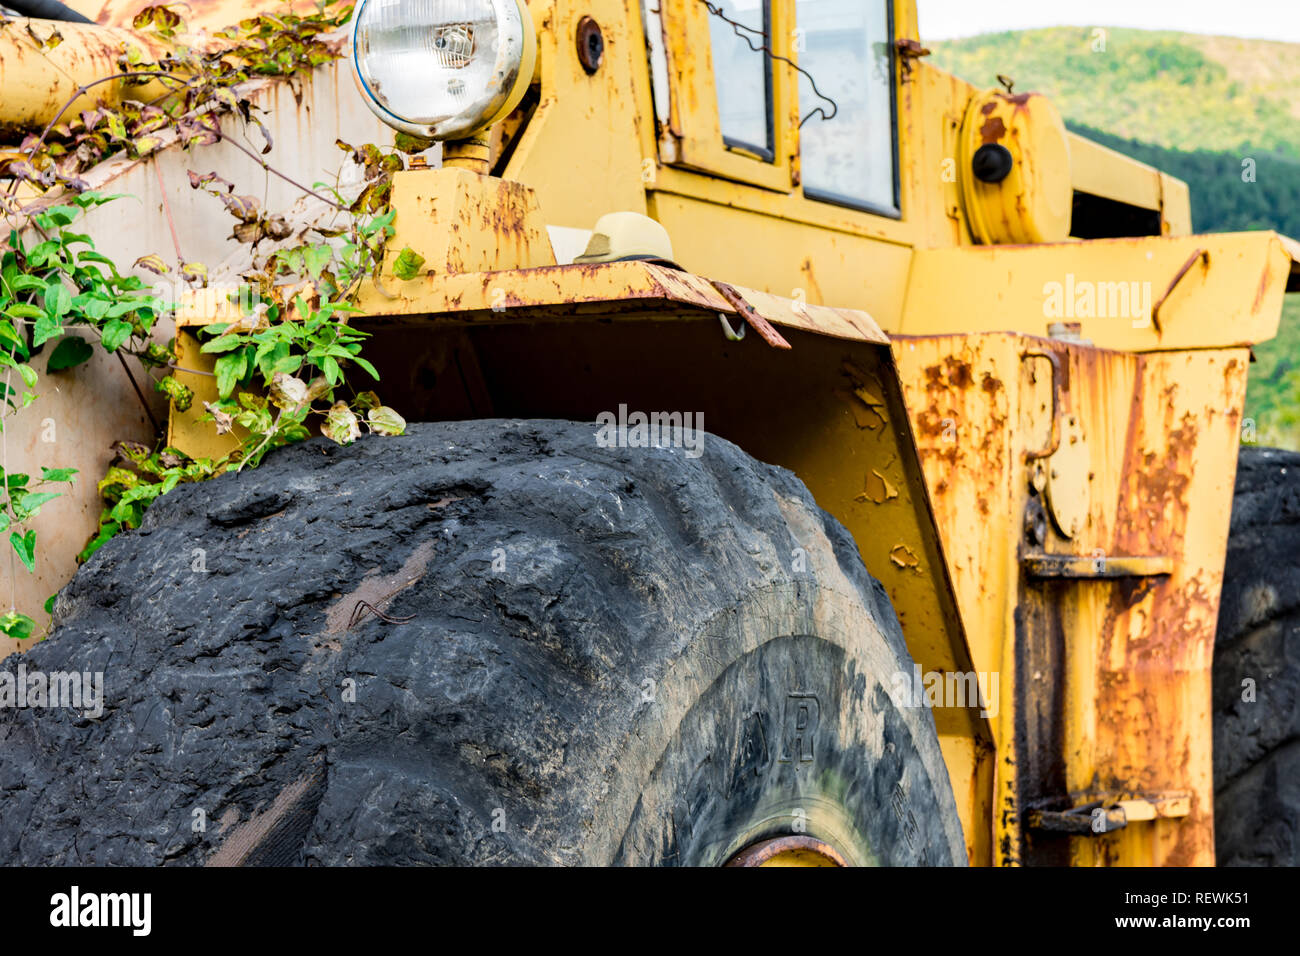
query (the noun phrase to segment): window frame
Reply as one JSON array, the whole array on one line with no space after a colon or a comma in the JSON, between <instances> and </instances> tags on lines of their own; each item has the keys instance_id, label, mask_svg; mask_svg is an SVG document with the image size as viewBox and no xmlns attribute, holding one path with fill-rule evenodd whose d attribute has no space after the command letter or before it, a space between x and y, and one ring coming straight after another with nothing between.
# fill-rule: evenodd
<instances>
[{"instance_id":1,"label":"window frame","mask_svg":"<svg viewBox=\"0 0 1300 956\"><path fill-rule=\"evenodd\" d=\"M797 119L790 119L797 111L797 95L791 67L766 56L766 85L770 110L769 125L771 141L766 156L754 151L755 144L729 142L722 132L714 72L711 15L699 0L660 0L660 12L668 67L670 116L660 133L660 151L666 162L774 191L789 192L795 187L792 158L797 147ZM765 25L772 51L794 60L791 20L794 6L787 0L765 0Z\"/></svg>"}]
</instances>

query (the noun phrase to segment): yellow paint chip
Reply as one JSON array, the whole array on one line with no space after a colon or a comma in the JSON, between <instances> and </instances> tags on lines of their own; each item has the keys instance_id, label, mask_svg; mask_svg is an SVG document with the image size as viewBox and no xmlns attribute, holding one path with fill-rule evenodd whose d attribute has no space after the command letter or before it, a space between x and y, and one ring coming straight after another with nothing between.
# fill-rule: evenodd
<instances>
[{"instance_id":1,"label":"yellow paint chip","mask_svg":"<svg viewBox=\"0 0 1300 956\"><path fill-rule=\"evenodd\" d=\"M862 501L867 500L880 504L888 500L898 497L897 489L878 471L873 469L866 477L865 486L863 492L856 496L856 500Z\"/></svg>"},{"instance_id":2,"label":"yellow paint chip","mask_svg":"<svg viewBox=\"0 0 1300 956\"><path fill-rule=\"evenodd\" d=\"M919 567L919 558L904 544L901 543L894 546L890 553L890 557L891 561L901 568L908 569L915 569Z\"/></svg>"}]
</instances>

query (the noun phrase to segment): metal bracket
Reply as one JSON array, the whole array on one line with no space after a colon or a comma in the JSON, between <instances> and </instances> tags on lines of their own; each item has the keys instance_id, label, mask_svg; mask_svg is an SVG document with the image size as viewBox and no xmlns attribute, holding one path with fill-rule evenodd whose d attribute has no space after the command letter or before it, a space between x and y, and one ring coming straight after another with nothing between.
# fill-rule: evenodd
<instances>
[{"instance_id":1,"label":"metal bracket","mask_svg":"<svg viewBox=\"0 0 1300 956\"><path fill-rule=\"evenodd\" d=\"M1052 417L1050 443L1046 449L1039 451L1026 450L1024 456L1027 461L1048 458L1052 456L1060 446L1062 430L1059 423L1061 402L1060 401L1060 366L1058 356L1053 352L1045 350L1029 350L1021 353L1021 361L1035 357L1046 358L1052 365Z\"/></svg>"},{"instance_id":2,"label":"metal bracket","mask_svg":"<svg viewBox=\"0 0 1300 956\"><path fill-rule=\"evenodd\" d=\"M1108 794L1065 811L1034 810L1029 812L1027 821L1030 828L1051 832L1083 836L1097 836L1125 828L1132 823L1184 817L1190 814L1191 794L1187 790L1155 794Z\"/></svg>"},{"instance_id":3,"label":"metal bracket","mask_svg":"<svg viewBox=\"0 0 1300 956\"><path fill-rule=\"evenodd\" d=\"M1110 579L1132 577L1152 577L1172 574L1174 565L1173 557L1160 555L1148 556L1095 554L1090 556L1080 555L1050 554L1043 552L1029 552L1022 555L1021 562L1026 576L1030 578L1079 579Z\"/></svg>"}]
</instances>

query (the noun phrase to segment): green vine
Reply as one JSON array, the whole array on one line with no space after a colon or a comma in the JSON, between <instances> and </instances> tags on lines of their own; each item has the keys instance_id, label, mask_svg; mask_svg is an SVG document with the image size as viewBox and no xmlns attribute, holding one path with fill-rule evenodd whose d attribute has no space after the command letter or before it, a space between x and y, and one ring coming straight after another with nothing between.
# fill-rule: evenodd
<instances>
[{"instance_id":1,"label":"green vine","mask_svg":"<svg viewBox=\"0 0 1300 956\"><path fill-rule=\"evenodd\" d=\"M119 440L111 466L97 487L105 503L96 531L78 557L82 562L122 530L138 528L150 503L179 485L258 465L269 450L310 437L314 429L341 445L357 440L363 429L378 435L401 435L406 422L370 389L357 389L349 378L355 370L376 381L379 372L360 354L366 334L348 323L361 282L378 269L393 228L388 202L392 174L405 166L399 153L338 143L365 174L354 195L346 197L338 185L297 183L221 131L220 118L229 114L261 131L266 155L273 142L242 87L254 76L294 77L338 55L320 36L347 22L351 7L329 2L309 16L258 16L217 34L218 48L196 51L179 45L158 63L146 63L136 48L125 51L114 79L129 85L164 79L170 86L149 102L127 98L111 106L103 102L66 121L67 104L40 135L27 136L18 159L1 172L13 181L0 199L7 217L23 219L40 240L28 245L11 229L0 272L0 364L5 402L0 408L0 443L4 442L4 420L35 402L38 376L29 362L36 351L53 341L47 371L74 369L100 350L117 355L142 400L128 357L179 412L191 408L194 393L178 380L174 343L157 340L158 321L173 316L181 303L158 296L137 275L128 275L73 226L81 212L117 198L89 192L80 174L114 153L143 157L173 140L189 151L224 140L256 158L262 167L346 215L345 225L310 229L296 237L283 216L272 213L214 172L189 173L191 187L211 194L234 219L233 238L250 246L251 263L231 297L237 319L202 327L202 352L214 355L218 400L204 404L204 417L219 433L239 436L231 453L217 459L194 459L171 447ZM77 474L71 469L43 469L40 478L9 471L5 444L0 487L0 531L8 534L13 559L35 572L36 536L29 523ZM185 23L169 6L155 6L136 15L135 26L174 41ZM17 609L11 592L9 612L0 616L0 635L26 640L36 632L35 618ZM184 259L177 240L174 276L193 290L209 282L207 266ZM138 258L133 266L162 276L174 273L161 254ZM16 198L20 182L44 195L24 205ZM408 265L419 258L405 248L397 258ZM428 143L398 142L409 153ZM81 86L78 97L102 81ZM24 390L9 385L16 373Z\"/></svg>"}]
</instances>

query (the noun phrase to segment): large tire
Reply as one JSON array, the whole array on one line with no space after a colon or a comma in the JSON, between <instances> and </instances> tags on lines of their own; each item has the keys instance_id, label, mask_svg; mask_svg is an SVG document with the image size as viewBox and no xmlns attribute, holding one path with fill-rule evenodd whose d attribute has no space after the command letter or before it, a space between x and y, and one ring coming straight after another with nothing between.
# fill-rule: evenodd
<instances>
[{"instance_id":1,"label":"large tire","mask_svg":"<svg viewBox=\"0 0 1300 956\"><path fill-rule=\"evenodd\" d=\"M54 636L2 669L104 671L107 709L97 721L68 710L10 709L0 713L0 863L409 864L413 863L720 864L755 840L794 832L825 841L851 863L965 863L964 842L930 713L891 700L896 672L910 673L911 661L886 595L863 568L852 539L787 471L764 465L712 435L699 459L675 449L601 449L593 424L484 421L416 426L405 439L366 439L342 449L319 440L275 453L259 470L178 489L151 507L143 528L107 544L59 596Z\"/></svg>"},{"instance_id":2,"label":"large tire","mask_svg":"<svg viewBox=\"0 0 1300 956\"><path fill-rule=\"evenodd\" d=\"M1275 449L1241 449L1214 657L1214 757L1216 856L1220 865L1300 865L1300 454Z\"/></svg>"}]
</instances>

